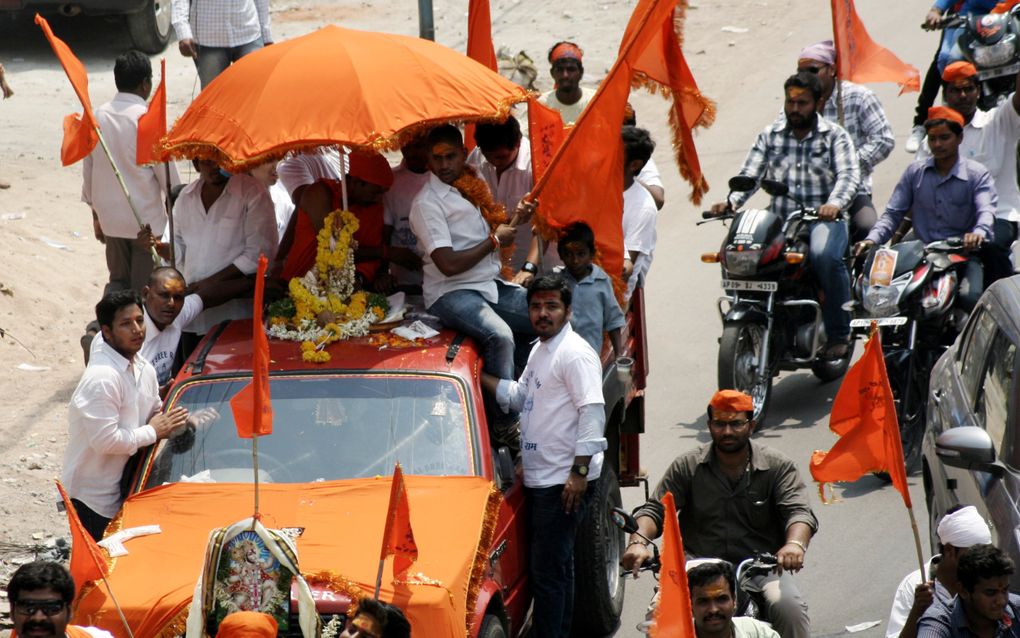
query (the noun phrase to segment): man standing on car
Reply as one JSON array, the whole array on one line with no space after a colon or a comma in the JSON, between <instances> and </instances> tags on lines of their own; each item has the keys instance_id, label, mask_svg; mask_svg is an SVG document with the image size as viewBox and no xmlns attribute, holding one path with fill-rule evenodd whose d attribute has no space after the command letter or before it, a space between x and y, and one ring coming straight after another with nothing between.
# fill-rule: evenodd
<instances>
[{"instance_id":1,"label":"man standing on car","mask_svg":"<svg viewBox=\"0 0 1020 638\"><path fill-rule=\"evenodd\" d=\"M568 638L573 614L574 582L574 547L577 534L601 472L607 442L604 436L605 419L601 364L593 348L571 329L570 322L572 292L560 276L550 275L537 278L527 292L529 316L540 341L532 350L523 374L517 382L483 373L481 382L487 391L495 394L502 411L520 411L521 444L523 476L530 513L530 582L534 599L533 638Z\"/></svg>"},{"instance_id":2,"label":"man standing on car","mask_svg":"<svg viewBox=\"0 0 1020 638\"><path fill-rule=\"evenodd\" d=\"M817 110L821 107L822 88L819 78L814 73L802 72L788 78L784 84L786 117L771 124L758 136L739 173L756 181L767 178L782 182L790 188L788 196L774 198L770 209L784 219L802 206L815 209L819 220L810 224L809 259L824 294L822 305L824 326L828 342L821 356L826 359L840 359L849 351L850 315L844 307L850 300L849 276L844 259L848 244L848 227L845 219L837 219L841 211L848 209L857 192L860 180L860 165L851 137L842 127L819 116ZM751 191L734 193L728 202L712 205L713 214L720 215L746 202L756 190L757 186Z\"/></svg>"},{"instance_id":3,"label":"man standing on car","mask_svg":"<svg viewBox=\"0 0 1020 638\"><path fill-rule=\"evenodd\" d=\"M180 54L194 59L203 90L217 76L241 57L273 43L268 0L172 0L172 23L178 38Z\"/></svg>"},{"instance_id":4,"label":"man standing on car","mask_svg":"<svg viewBox=\"0 0 1020 638\"><path fill-rule=\"evenodd\" d=\"M653 556L642 537L655 538L661 535L664 511L661 500L667 492L672 493L677 506L679 523L688 557L717 557L736 564L761 552L775 553L778 559L776 573L750 578L746 587L759 598L770 622L783 638L809 638L811 634L806 602L802 598L790 573L802 569L808 545L819 525L809 505L807 489L792 461L777 451L750 441L755 426L752 397L734 390L719 390L712 398L707 410L709 432L713 442L678 457L667 470L656 489L654 497L635 512L640 534L632 534L621 563L637 575L640 566Z\"/></svg>"}]
</instances>

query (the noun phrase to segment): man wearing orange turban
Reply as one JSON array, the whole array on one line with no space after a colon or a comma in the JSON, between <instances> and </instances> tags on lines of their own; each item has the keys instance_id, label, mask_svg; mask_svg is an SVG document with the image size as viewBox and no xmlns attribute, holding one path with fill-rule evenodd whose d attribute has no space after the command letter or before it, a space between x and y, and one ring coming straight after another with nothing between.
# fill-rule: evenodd
<instances>
[{"instance_id":1,"label":"man wearing orange turban","mask_svg":"<svg viewBox=\"0 0 1020 638\"><path fill-rule=\"evenodd\" d=\"M551 65L551 74L555 83L555 88L539 97L541 103L560 112L564 125L572 125L594 95L596 90L580 86L580 82L583 77L583 52L575 43L562 41L555 44L549 51L548 58Z\"/></svg>"},{"instance_id":2,"label":"man wearing orange turban","mask_svg":"<svg viewBox=\"0 0 1020 638\"><path fill-rule=\"evenodd\" d=\"M637 571L652 555L642 537L657 538L662 532L664 511L661 501L667 492L672 493L675 500L687 558L720 558L736 564L758 552L775 552L782 572L750 579L750 590L776 631L784 638L806 638L811 635L807 607L793 581L791 573L801 570L809 542L818 528L818 522L809 505L807 489L792 461L779 452L750 440L755 429L753 397L735 390L719 390L712 398L706 410L711 443L680 455L668 469L656 488L654 498L635 512L640 534L632 534L621 562L626 569Z\"/></svg>"}]
</instances>

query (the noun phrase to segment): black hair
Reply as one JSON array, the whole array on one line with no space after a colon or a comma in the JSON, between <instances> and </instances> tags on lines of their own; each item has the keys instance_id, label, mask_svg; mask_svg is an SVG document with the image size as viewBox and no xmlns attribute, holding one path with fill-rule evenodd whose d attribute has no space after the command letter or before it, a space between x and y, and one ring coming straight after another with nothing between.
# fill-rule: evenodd
<instances>
[{"instance_id":1,"label":"black hair","mask_svg":"<svg viewBox=\"0 0 1020 638\"><path fill-rule=\"evenodd\" d=\"M931 129L941 125L945 125L952 132L958 137L963 134L963 127L958 122L943 118L937 118L935 119L930 119L925 121L923 125L926 132L927 132Z\"/></svg>"},{"instance_id":2,"label":"black hair","mask_svg":"<svg viewBox=\"0 0 1020 638\"><path fill-rule=\"evenodd\" d=\"M21 565L13 575L7 586L7 598L12 605L19 600L21 592L48 589L60 595L62 601L69 604L73 601L75 593L75 584L72 576L64 566L56 562L39 560Z\"/></svg>"},{"instance_id":3,"label":"black hair","mask_svg":"<svg viewBox=\"0 0 1020 638\"><path fill-rule=\"evenodd\" d=\"M587 246L593 254L595 251L595 236L590 226L583 222L576 222L567 226L559 237L557 245L557 249L570 243L581 243Z\"/></svg>"},{"instance_id":4,"label":"black hair","mask_svg":"<svg viewBox=\"0 0 1020 638\"><path fill-rule=\"evenodd\" d=\"M137 90L143 82L152 79L152 69L150 60L146 55L136 50L129 50L116 58L114 72L116 88L122 92Z\"/></svg>"},{"instance_id":5,"label":"black hair","mask_svg":"<svg viewBox=\"0 0 1020 638\"><path fill-rule=\"evenodd\" d=\"M554 64L552 57L552 55L555 49L562 44L567 44L575 47L579 50L582 50L576 43L569 41L558 41L551 46L547 54L547 59L550 64ZM574 61L583 72L583 64L581 60L576 58L567 58Z\"/></svg>"},{"instance_id":6,"label":"black hair","mask_svg":"<svg viewBox=\"0 0 1020 638\"><path fill-rule=\"evenodd\" d=\"M148 280L148 285L152 286L156 285L165 278L175 279L184 283L185 281L183 274L176 268L168 266L153 268Z\"/></svg>"},{"instance_id":7,"label":"black hair","mask_svg":"<svg viewBox=\"0 0 1020 638\"><path fill-rule=\"evenodd\" d=\"M692 568L687 571L688 587L693 596L694 587L703 587L715 581L720 577L724 577L730 590L731 596L735 596L735 576L732 564L727 561L709 561L698 565Z\"/></svg>"},{"instance_id":8,"label":"black hair","mask_svg":"<svg viewBox=\"0 0 1020 638\"><path fill-rule=\"evenodd\" d=\"M547 292L554 291L560 293L560 298L564 305L569 308L572 302L572 290L561 275L553 274L541 276L535 279L532 283L527 292L527 301L530 302L535 294L539 292Z\"/></svg>"},{"instance_id":9,"label":"black hair","mask_svg":"<svg viewBox=\"0 0 1020 638\"><path fill-rule=\"evenodd\" d=\"M463 147L463 136L457 127L451 124L445 124L432 129L429 133L427 139L427 144L430 149L437 144L442 143L449 143L459 147Z\"/></svg>"},{"instance_id":10,"label":"black hair","mask_svg":"<svg viewBox=\"0 0 1020 638\"><path fill-rule=\"evenodd\" d=\"M411 632L410 625L403 613L398 607L366 596L358 601L358 614L363 613L373 617L378 623L382 631L381 638L410 638Z\"/></svg>"},{"instance_id":11,"label":"black hair","mask_svg":"<svg viewBox=\"0 0 1020 638\"><path fill-rule=\"evenodd\" d=\"M785 91L790 88L795 87L809 90L812 94L815 102L820 100L823 92L821 82L816 74L808 72L799 72L788 77L783 86Z\"/></svg>"},{"instance_id":12,"label":"black hair","mask_svg":"<svg viewBox=\"0 0 1020 638\"><path fill-rule=\"evenodd\" d=\"M521 128L517 119L511 115L503 123L483 123L476 125L474 135L475 144L484 152L500 148L513 149L518 146L522 138Z\"/></svg>"},{"instance_id":13,"label":"black hair","mask_svg":"<svg viewBox=\"0 0 1020 638\"><path fill-rule=\"evenodd\" d=\"M965 551L959 559L957 566L957 577L964 589L973 593L978 580L1012 575L1014 571L1013 561L1000 549L990 544L974 545Z\"/></svg>"},{"instance_id":14,"label":"black hair","mask_svg":"<svg viewBox=\"0 0 1020 638\"><path fill-rule=\"evenodd\" d=\"M624 146L625 162L629 164L631 161L640 160L645 164L650 159L655 147L655 144L647 130L634 126L624 126L622 130L622 137Z\"/></svg>"},{"instance_id":15,"label":"black hair","mask_svg":"<svg viewBox=\"0 0 1020 638\"><path fill-rule=\"evenodd\" d=\"M625 106L625 110L623 124L631 126L636 126L637 122L636 117L636 112L631 104L628 101Z\"/></svg>"},{"instance_id":16,"label":"black hair","mask_svg":"<svg viewBox=\"0 0 1020 638\"><path fill-rule=\"evenodd\" d=\"M138 293L133 290L118 290L106 294L95 307L96 317L100 326L112 327L116 313L123 308L132 305L136 305L142 307L143 303Z\"/></svg>"}]
</instances>

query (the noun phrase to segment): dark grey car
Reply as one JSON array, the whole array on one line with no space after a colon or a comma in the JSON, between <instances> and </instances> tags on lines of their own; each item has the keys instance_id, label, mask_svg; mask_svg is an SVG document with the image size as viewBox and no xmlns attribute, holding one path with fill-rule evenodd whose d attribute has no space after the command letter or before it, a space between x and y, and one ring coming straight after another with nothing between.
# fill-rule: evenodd
<instances>
[{"instance_id":1,"label":"dark grey car","mask_svg":"<svg viewBox=\"0 0 1020 638\"><path fill-rule=\"evenodd\" d=\"M165 49L171 37L171 0L0 0L0 18L8 17L17 18L37 12L47 15L58 13L70 17L80 14L100 16L124 16L128 32L135 47L146 53L157 54Z\"/></svg>"},{"instance_id":2,"label":"dark grey car","mask_svg":"<svg viewBox=\"0 0 1020 638\"><path fill-rule=\"evenodd\" d=\"M1017 346L1020 342L1020 275L995 282L985 293L956 342L938 361L931 374L926 430L923 446L923 480L933 536L936 521L951 507L958 503L974 505L991 527L993 542L1020 563L1020 423L1018 419ZM1012 577L1011 590L1020 590L1019 572Z\"/></svg>"}]
</instances>

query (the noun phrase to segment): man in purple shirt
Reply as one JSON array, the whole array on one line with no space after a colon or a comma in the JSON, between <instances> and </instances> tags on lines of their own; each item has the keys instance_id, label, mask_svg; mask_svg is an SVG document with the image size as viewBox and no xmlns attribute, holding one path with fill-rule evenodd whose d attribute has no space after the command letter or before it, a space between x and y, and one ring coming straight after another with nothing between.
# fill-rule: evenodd
<instances>
[{"instance_id":1,"label":"man in purple shirt","mask_svg":"<svg viewBox=\"0 0 1020 638\"><path fill-rule=\"evenodd\" d=\"M988 171L981 163L959 156L964 121L962 115L947 107L936 107L929 110L929 119L924 123L932 156L926 160L913 162L903 173L883 214L865 239L855 246L855 254L860 254L877 244L882 244L890 238L908 211L912 211L913 231L920 240L927 243L961 235L966 249L976 251L983 242L993 239L992 230L997 203L994 183ZM983 272L980 261L975 257L968 261L963 276L958 301L962 309L972 310L983 289Z\"/></svg>"}]
</instances>

